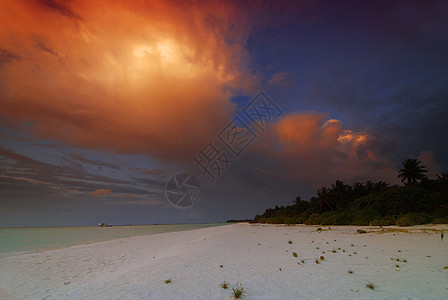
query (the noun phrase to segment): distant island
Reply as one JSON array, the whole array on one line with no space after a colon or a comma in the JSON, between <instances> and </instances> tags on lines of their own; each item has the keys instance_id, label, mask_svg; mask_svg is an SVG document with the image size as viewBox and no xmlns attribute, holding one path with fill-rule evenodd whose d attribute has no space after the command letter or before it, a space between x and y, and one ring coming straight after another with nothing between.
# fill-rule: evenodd
<instances>
[{"instance_id":1,"label":"distant island","mask_svg":"<svg viewBox=\"0 0 448 300\"><path fill-rule=\"evenodd\" d=\"M376 182L368 181L364 183L356 182L351 185L346 184L342 181L338 180L329 187L322 187L318 189L317 196L307 201L298 196L292 205L267 209L262 215L256 215L253 222L258 223L285 224L330 225L365 225L386 226L391 225L408 226L432 223L437 224L448 224L448 172L436 173L437 179L431 180L424 174L428 171L417 159L408 159L402 163L403 167L398 173L398 177L402 180L405 186L391 185L382 181Z\"/></svg>"},{"instance_id":2,"label":"distant island","mask_svg":"<svg viewBox=\"0 0 448 300\"><path fill-rule=\"evenodd\" d=\"M230 219L232 220L227 220L227 223L252 223L253 221L252 219L248 219L234 220Z\"/></svg>"}]
</instances>

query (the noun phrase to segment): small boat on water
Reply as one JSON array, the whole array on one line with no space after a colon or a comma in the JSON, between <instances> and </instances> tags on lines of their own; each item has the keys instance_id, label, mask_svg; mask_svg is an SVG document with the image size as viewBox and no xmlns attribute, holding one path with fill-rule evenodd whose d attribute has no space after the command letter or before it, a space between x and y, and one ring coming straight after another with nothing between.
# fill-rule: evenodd
<instances>
[{"instance_id":1,"label":"small boat on water","mask_svg":"<svg viewBox=\"0 0 448 300\"><path fill-rule=\"evenodd\" d=\"M99 223L98 226L101 227L112 227L112 225L111 224L103 223Z\"/></svg>"}]
</instances>

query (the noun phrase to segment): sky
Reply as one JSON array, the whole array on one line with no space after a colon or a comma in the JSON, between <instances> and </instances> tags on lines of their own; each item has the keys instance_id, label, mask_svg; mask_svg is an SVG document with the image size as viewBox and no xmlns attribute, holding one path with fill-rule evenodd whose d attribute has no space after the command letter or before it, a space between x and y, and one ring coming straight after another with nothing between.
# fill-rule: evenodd
<instances>
[{"instance_id":1,"label":"sky","mask_svg":"<svg viewBox=\"0 0 448 300\"><path fill-rule=\"evenodd\" d=\"M430 178L448 169L448 117L448 1L400 1L179 1L0 0L0 226L63 226L94 225L101 222L114 224L195 223L251 218L270 207L291 204L297 196L307 199L315 195L318 188L329 185L338 179L348 183L370 180L400 184L396 174L406 158L419 158L428 169ZM173 182L183 182L186 174L197 181L173 186Z\"/></svg>"}]
</instances>

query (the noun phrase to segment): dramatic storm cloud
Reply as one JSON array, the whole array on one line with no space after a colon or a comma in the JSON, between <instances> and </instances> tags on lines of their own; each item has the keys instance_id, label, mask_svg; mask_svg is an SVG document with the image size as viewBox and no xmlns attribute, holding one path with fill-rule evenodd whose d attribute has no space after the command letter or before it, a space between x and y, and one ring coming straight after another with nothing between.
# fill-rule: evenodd
<instances>
[{"instance_id":1,"label":"dramatic storm cloud","mask_svg":"<svg viewBox=\"0 0 448 300\"><path fill-rule=\"evenodd\" d=\"M193 150L208 139L220 125L231 116L234 106L228 101L232 91L245 92L252 86L252 80L247 65L247 51L241 46L248 34L243 16L233 5L224 3L218 7L204 3L190 4L136 1L131 4L114 1L97 3L89 1L64 2L50 1L10 2L5 3L0 16L7 26L1 26L2 67L0 73L2 89L0 107L3 114L33 123L33 132L39 138L59 140L71 146L101 149L114 149L121 152L146 154L166 159L190 157Z\"/></svg>"}]
</instances>

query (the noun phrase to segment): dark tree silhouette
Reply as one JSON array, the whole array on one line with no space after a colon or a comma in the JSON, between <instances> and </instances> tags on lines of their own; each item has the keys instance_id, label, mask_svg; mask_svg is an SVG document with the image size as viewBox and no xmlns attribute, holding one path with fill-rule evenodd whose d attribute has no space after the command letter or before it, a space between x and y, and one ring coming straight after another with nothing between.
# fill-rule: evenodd
<instances>
[{"instance_id":1,"label":"dark tree silhouette","mask_svg":"<svg viewBox=\"0 0 448 300\"><path fill-rule=\"evenodd\" d=\"M304 200L299 195L295 200L293 205L266 209L264 213L255 217L254 222L281 224L279 223L292 224L296 223L330 225L328 224L341 225L401 225L424 224L429 222L440 223L448 223L448 172L443 172L437 176L438 180L427 180L425 174L425 167L421 165L419 161L410 159L403 163L404 168L399 172L407 186L390 185L382 181L374 182L369 180L365 183L357 182L347 186L343 181L338 180L328 188L324 186L317 190L318 197L313 197L308 201Z\"/></svg>"},{"instance_id":2,"label":"dark tree silhouette","mask_svg":"<svg viewBox=\"0 0 448 300\"><path fill-rule=\"evenodd\" d=\"M382 181L379 181L375 183L375 191L379 191L388 187L390 185L386 182Z\"/></svg>"},{"instance_id":3,"label":"dark tree silhouette","mask_svg":"<svg viewBox=\"0 0 448 300\"><path fill-rule=\"evenodd\" d=\"M356 199L368 194L367 188L366 187L363 183L359 182L355 182L352 186L352 193L351 198L353 199L351 200Z\"/></svg>"},{"instance_id":4,"label":"dark tree silhouette","mask_svg":"<svg viewBox=\"0 0 448 300\"><path fill-rule=\"evenodd\" d=\"M335 202L336 210L340 211L347 207L351 201L351 197L353 192L352 187L349 185L344 184L344 182L340 180L336 180L335 184L332 184L332 186L330 190L331 195L332 195L334 200L333 201Z\"/></svg>"},{"instance_id":5,"label":"dark tree silhouette","mask_svg":"<svg viewBox=\"0 0 448 300\"><path fill-rule=\"evenodd\" d=\"M437 178L439 179L436 179L440 182L445 183L443 184L448 184L448 172L441 172L441 174L436 174Z\"/></svg>"},{"instance_id":6,"label":"dark tree silhouette","mask_svg":"<svg viewBox=\"0 0 448 300\"><path fill-rule=\"evenodd\" d=\"M322 212L329 210L333 210L335 208L334 207L330 191L327 187L320 187L322 188L318 189L318 203L319 211Z\"/></svg>"},{"instance_id":7,"label":"dark tree silhouette","mask_svg":"<svg viewBox=\"0 0 448 300\"><path fill-rule=\"evenodd\" d=\"M295 202L294 200L294 204L293 208L296 213L305 211L307 209L310 207L310 203L307 201L303 200L301 196L297 196Z\"/></svg>"},{"instance_id":8,"label":"dark tree silhouette","mask_svg":"<svg viewBox=\"0 0 448 300\"><path fill-rule=\"evenodd\" d=\"M403 167L404 168L399 170L398 176L405 185L410 185L415 184L419 181L423 181L427 179L427 177L424 173L428 172L427 171L425 166L421 165L421 161L418 160L414 158L412 159L407 159L402 163Z\"/></svg>"},{"instance_id":9,"label":"dark tree silhouette","mask_svg":"<svg viewBox=\"0 0 448 300\"><path fill-rule=\"evenodd\" d=\"M302 202L303 201L301 196L297 196L294 202L295 205L300 205Z\"/></svg>"}]
</instances>

